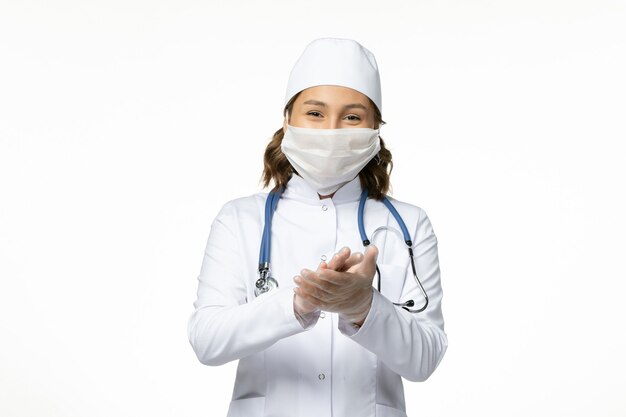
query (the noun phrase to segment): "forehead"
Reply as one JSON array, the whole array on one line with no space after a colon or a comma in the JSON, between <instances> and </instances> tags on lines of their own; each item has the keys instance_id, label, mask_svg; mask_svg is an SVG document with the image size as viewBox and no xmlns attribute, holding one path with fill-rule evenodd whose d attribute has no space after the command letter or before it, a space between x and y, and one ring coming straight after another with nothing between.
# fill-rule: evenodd
<instances>
[{"instance_id":1,"label":"forehead","mask_svg":"<svg viewBox=\"0 0 626 417\"><path fill-rule=\"evenodd\" d=\"M326 103L329 107L338 106L342 106L346 104L360 103L367 107L370 105L368 97L360 92L348 87L331 85L322 85L308 88L302 91L295 101L293 105L302 105L305 101L312 100L320 101Z\"/></svg>"}]
</instances>

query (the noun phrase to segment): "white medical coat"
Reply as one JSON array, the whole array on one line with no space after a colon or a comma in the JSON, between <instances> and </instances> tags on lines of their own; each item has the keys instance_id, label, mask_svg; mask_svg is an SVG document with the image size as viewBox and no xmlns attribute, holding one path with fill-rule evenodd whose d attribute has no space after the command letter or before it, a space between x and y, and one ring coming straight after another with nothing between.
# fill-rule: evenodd
<instances>
[{"instance_id":1,"label":"white medical coat","mask_svg":"<svg viewBox=\"0 0 626 417\"><path fill-rule=\"evenodd\" d=\"M339 319L337 313L321 312L303 324L296 318L293 308L293 279L304 267L315 271L322 259L329 259L345 245L353 251L364 251L357 225L357 209L362 188L358 177L339 189L332 198L322 199L299 175L292 175L273 216L271 235L271 273L279 283L279 288L255 298L254 293L267 193L261 193L227 202L212 223L199 276L197 296L188 324L189 340L200 362L207 365L220 365L233 360L239 361L228 417L331 417L406 417L402 379L421 381L427 379L439 364L448 346L441 307L442 294L436 237L426 212L418 207L390 198L405 222L412 236L417 273L429 297L429 306L424 312L413 314L391 303L414 299L416 308L423 305L423 297L412 275L407 248L400 234L384 230L371 237L374 230L383 225L399 230L397 222L382 202L368 199L364 210L364 225L368 236L379 249L378 264L382 277L381 292L375 289L377 281L375 276L372 306L360 330Z\"/></svg>"}]
</instances>

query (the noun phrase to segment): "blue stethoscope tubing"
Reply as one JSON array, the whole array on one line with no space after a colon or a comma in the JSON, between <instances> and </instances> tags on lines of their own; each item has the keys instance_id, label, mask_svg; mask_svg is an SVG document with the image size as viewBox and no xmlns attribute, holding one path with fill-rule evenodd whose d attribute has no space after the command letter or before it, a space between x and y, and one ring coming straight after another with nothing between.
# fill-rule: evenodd
<instances>
[{"instance_id":1,"label":"blue stethoscope tubing","mask_svg":"<svg viewBox=\"0 0 626 417\"><path fill-rule=\"evenodd\" d=\"M265 209L265 220L260 250L258 270L259 272L259 277L255 284L255 295L257 296L278 287L278 283L275 278L270 276L270 260L271 238L271 227L272 219L281 195L282 195L283 189L279 189L278 191L270 192L266 200Z\"/></svg>"},{"instance_id":2,"label":"blue stethoscope tubing","mask_svg":"<svg viewBox=\"0 0 626 417\"><path fill-rule=\"evenodd\" d=\"M262 237L259 260L259 277L255 284L255 295L257 296L278 287L278 283L270 274L271 225L273 215L284 189L279 189L268 194L265 206L265 222ZM423 295L425 302L421 308L417 309L411 309L415 304L412 299L402 303L392 303L412 313L416 313L424 311L428 307L429 300L428 296L417 275L412 247L413 245L409 232L402 218L396 209L385 195L382 201L396 220L402 232L408 250L413 276L419 287ZM366 201L368 197L368 190L364 189L361 195L358 210L357 222L360 235L364 247L368 247L371 243L366 234L364 224L364 210ZM378 279L378 290L380 293L381 287L381 275L377 264L376 268Z\"/></svg>"},{"instance_id":3,"label":"blue stethoscope tubing","mask_svg":"<svg viewBox=\"0 0 626 417\"><path fill-rule=\"evenodd\" d=\"M414 300L408 300L402 303L393 303L394 305L399 306L412 313L418 313L423 311L428 307L429 299L427 294L417 275L414 259L413 248L413 243L405 223L399 213L387 197L383 195L383 203L391 213L401 229L405 243L407 246L413 276L420 289L425 301L423 306L418 309L410 309L415 305ZM362 242L365 248L371 244L366 234L364 224L364 210L366 201L368 197L368 190L364 189L361 195L358 210L358 227ZM376 268L378 279L378 291L381 292L381 275L377 264Z\"/></svg>"}]
</instances>

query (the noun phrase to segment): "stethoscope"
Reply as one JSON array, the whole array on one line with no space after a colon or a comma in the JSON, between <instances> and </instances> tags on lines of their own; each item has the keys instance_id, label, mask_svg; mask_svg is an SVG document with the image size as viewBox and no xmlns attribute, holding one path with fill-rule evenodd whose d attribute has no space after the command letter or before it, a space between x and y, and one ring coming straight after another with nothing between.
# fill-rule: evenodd
<instances>
[{"instance_id":1,"label":"stethoscope","mask_svg":"<svg viewBox=\"0 0 626 417\"><path fill-rule=\"evenodd\" d=\"M284 189L280 189L269 193L265 205L265 222L262 236L258 268L259 276L255 284L255 292L255 297L279 287L276 279L270 275L271 222L279 200ZM412 313L422 312L427 308L429 300L428 296L417 275L414 261L413 244L407 228L401 216L386 196L383 196L383 202L396 220L401 229L404 241L407 247L412 270L413 276L420 289L425 301L424 305L418 309L410 309L415 305L414 300L408 300L402 303L392 303ZM358 210L358 227L361 239L364 247L368 247L371 243L366 234L364 226L364 210L366 201L368 197L368 192L365 188L361 195ZM377 279L377 288L380 293L381 290L381 273L376 263ZM379 231L388 228L383 226L374 231L373 235Z\"/></svg>"}]
</instances>

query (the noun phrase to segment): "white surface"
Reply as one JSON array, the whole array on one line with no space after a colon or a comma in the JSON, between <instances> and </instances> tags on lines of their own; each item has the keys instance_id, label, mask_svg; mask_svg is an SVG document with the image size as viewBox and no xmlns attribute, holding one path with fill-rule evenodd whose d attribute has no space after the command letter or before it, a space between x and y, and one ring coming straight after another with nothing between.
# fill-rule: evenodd
<instances>
[{"instance_id":1,"label":"white surface","mask_svg":"<svg viewBox=\"0 0 626 417\"><path fill-rule=\"evenodd\" d=\"M616 1L580 1L318 2L134 2L4 1L0 4L0 366L0 416L224 416L232 388L235 363L215 368L200 365L185 337L210 222L224 201L257 191L266 141L282 124L281 110L289 71L305 45L318 36L354 37L376 55L381 74L386 125L380 131L394 155L394 196L425 208L438 237L444 296L443 307L450 347L438 371L425 383L406 383L408 415L554 416L623 416L626 412L624 305L624 159L626 74L624 4ZM418 165L407 165L417 152L424 156Z\"/></svg>"}]
</instances>

